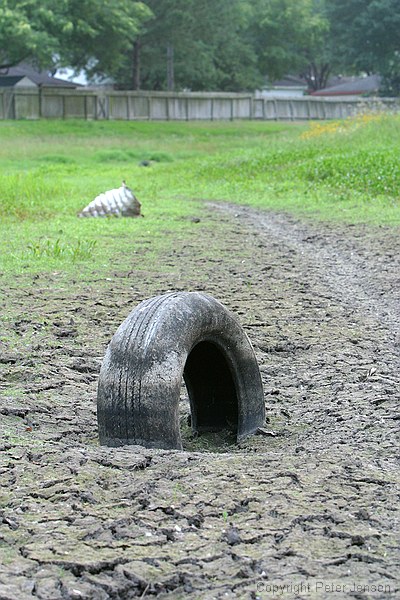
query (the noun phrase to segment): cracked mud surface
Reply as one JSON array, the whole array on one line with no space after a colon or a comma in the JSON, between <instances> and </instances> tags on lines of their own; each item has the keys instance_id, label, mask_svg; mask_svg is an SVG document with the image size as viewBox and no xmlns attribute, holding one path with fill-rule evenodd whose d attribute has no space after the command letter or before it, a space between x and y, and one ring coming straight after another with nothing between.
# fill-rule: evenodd
<instances>
[{"instance_id":1,"label":"cracked mud surface","mask_svg":"<svg viewBox=\"0 0 400 600\"><path fill-rule=\"evenodd\" d=\"M400 260L398 230L360 226L312 224L288 216L257 212L244 207L210 204L201 222L194 224L191 239L171 239L170 251L160 258L159 270L141 272L135 264L129 273L113 272L106 281L95 276L85 284L68 281L59 274L20 275L13 289L3 289L2 314L13 316L3 320L0 348L1 385L0 542L0 600L123 599L157 596L161 598L398 598L400 565L399 505L400 331ZM183 452L149 450L135 446L113 449L98 447L95 402L98 371L108 341L132 308L144 298L173 290L204 290L222 301L239 319L254 345L263 379L269 435L249 438L239 446L225 446L215 453L195 441ZM224 235L217 239L203 222L223 221Z\"/></svg>"}]
</instances>

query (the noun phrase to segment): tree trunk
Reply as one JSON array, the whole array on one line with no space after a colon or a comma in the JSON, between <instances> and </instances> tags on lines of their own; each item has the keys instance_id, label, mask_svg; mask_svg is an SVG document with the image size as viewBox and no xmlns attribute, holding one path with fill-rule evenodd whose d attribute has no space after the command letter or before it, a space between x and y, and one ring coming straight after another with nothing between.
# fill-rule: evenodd
<instances>
[{"instance_id":1,"label":"tree trunk","mask_svg":"<svg viewBox=\"0 0 400 600\"><path fill-rule=\"evenodd\" d=\"M175 86L174 77L174 49L172 45L168 45L167 48L167 90L169 91L173 91Z\"/></svg>"},{"instance_id":2,"label":"tree trunk","mask_svg":"<svg viewBox=\"0 0 400 600\"><path fill-rule=\"evenodd\" d=\"M132 90L140 90L141 84L140 65L141 67L141 42L138 38L133 45L133 49L132 72Z\"/></svg>"},{"instance_id":3,"label":"tree trunk","mask_svg":"<svg viewBox=\"0 0 400 600\"><path fill-rule=\"evenodd\" d=\"M311 62L307 68L306 72L303 75L307 82L310 90L317 91L326 87L327 82L330 71L330 66L327 62L321 65Z\"/></svg>"}]
</instances>

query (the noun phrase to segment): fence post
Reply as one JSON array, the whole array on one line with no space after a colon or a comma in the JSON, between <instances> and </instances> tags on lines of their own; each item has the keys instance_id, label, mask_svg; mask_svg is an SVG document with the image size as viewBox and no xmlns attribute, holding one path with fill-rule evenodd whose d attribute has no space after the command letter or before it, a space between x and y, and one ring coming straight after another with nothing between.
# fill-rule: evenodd
<instances>
[{"instance_id":1,"label":"fence post","mask_svg":"<svg viewBox=\"0 0 400 600\"><path fill-rule=\"evenodd\" d=\"M18 102L18 90L16 90L13 94L13 109L14 119L17 120L19 119Z\"/></svg>"},{"instance_id":2,"label":"fence post","mask_svg":"<svg viewBox=\"0 0 400 600\"><path fill-rule=\"evenodd\" d=\"M38 91L38 115L40 119L42 116L42 88L43 87L39 86Z\"/></svg>"},{"instance_id":3,"label":"fence post","mask_svg":"<svg viewBox=\"0 0 400 600\"><path fill-rule=\"evenodd\" d=\"M166 117L167 121L170 121L170 109L169 102L169 98L167 95L166 100Z\"/></svg>"},{"instance_id":4,"label":"fence post","mask_svg":"<svg viewBox=\"0 0 400 600\"><path fill-rule=\"evenodd\" d=\"M275 98L273 101L274 112L275 114L274 119L277 120L278 120L278 114L277 105L277 101Z\"/></svg>"},{"instance_id":5,"label":"fence post","mask_svg":"<svg viewBox=\"0 0 400 600\"><path fill-rule=\"evenodd\" d=\"M307 119L310 120L311 116L311 100L309 99L308 98L306 102L307 110Z\"/></svg>"},{"instance_id":6,"label":"fence post","mask_svg":"<svg viewBox=\"0 0 400 600\"><path fill-rule=\"evenodd\" d=\"M102 118L102 116L105 120L109 119L109 112L108 95L104 94L97 96L96 110L97 118Z\"/></svg>"},{"instance_id":7,"label":"fence post","mask_svg":"<svg viewBox=\"0 0 400 600\"><path fill-rule=\"evenodd\" d=\"M6 91L4 94L4 118L7 119L14 119L16 118L15 111L15 101L14 92L12 91Z\"/></svg>"}]
</instances>

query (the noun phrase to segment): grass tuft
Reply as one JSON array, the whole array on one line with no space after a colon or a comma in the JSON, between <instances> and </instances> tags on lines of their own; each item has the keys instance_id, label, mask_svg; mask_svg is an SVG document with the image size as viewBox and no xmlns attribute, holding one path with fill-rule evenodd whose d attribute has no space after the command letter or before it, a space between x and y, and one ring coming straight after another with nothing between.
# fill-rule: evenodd
<instances>
[{"instance_id":1,"label":"grass tuft","mask_svg":"<svg viewBox=\"0 0 400 600\"><path fill-rule=\"evenodd\" d=\"M40 259L46 257L54 259L58 259L60 258L70 260L73 262L89 259L93 256L93 253L97 243L95 240L79 240L74 243L61 242L60 239L53 240L47 239L29 243L27 247L28 253L35 258L39 258Z\"/></svg>"}]
</instances>

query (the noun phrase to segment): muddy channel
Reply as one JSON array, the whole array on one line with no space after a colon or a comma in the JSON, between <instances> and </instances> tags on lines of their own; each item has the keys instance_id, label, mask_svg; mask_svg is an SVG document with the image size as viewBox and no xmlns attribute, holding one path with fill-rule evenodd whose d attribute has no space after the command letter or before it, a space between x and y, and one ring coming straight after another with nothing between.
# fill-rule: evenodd
<instances>
[{"instance_id":1,"label":"muddy channel","mask_svg":"<svg viewBox=\"0 0 400 600\"><path fill-rule=\"evenodd\" d=\"M399 454L400 400L400 271L399 230L361 225L314 224L289 216L212 203L193 222L191 238L171 239L171 249L160 258L159 269L111 273L107 279L64 283L59 273L17 277L14 288L2 287L2 334L0 344L1 389L0 488L0 600L98 600L154 597L209 599L235 598L380 599L400 598ZM98 446L95 399L98 373L107 343L120 323L140 300L172 290L203 290L217 298L238 317L254 346L263 380L267 417L264 435L253 436L237 445L222 437L186 439L184 451L149 450L136 446L115 449ZM222 221L225 235L217 240L208 224Z\"/></svg>"}]
</instances>

